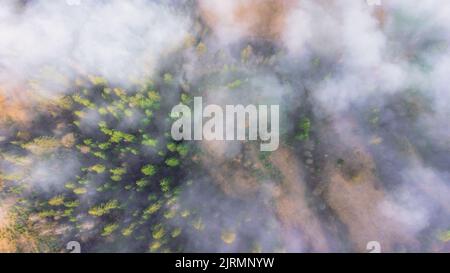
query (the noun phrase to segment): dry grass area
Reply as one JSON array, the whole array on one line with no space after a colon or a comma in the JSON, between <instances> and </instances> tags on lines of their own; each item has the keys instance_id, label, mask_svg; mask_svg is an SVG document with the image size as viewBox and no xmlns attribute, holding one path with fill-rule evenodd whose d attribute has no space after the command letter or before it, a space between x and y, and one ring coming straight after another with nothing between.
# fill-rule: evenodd
<instances>
[{"instance_id":1,"label":"dry grass area","mask_svg":"<svg viewBox=\"0 0 450 273\"><path fill-rule=\"evenodd\" d=\"M230 147L230 145L236 145L223 141L202 141L202 149L204 152L201 158L202 165L207 169L218 185L225 193L231 196L242 198L248 197L256 193L260 189L260 184L256 178L243 165L240 151L242 147L238 144L234 147ZM227 152L232 149L236 149L236 156L227 154Z\"/></svg>"},{"instance_id":2,"label":"dry grass area","mask_svg":"<svg viewBox=\"0 0 450 273\"><path fill-rule=\"evenodd\" d=\"M54 232L52 229L47 227L45 233L44 225L33 225L32 221L28 221L25 223L19 219L19 214L14 209L14 207L17 203L17 199L13 198L0 199L0 253L26 253L47 252L51 252L53 251L48 240Z\"/></svg>"},{"instance_id":3,"label":"dry grass area","mask_svg":"<svg viewBox=\"0 0 450 273\"><path fill-rule=\"evenodd\" d=\"M375 164L371 155L367 149L364 140L353 132L357 132L356 124L350 117L342 117L336 123L341 128L346 128L339 132L341 139L345 139L345 144L335 147L335 153L343 156L346 160L345 167L337 167L335 160L328 160L324 168L324 176L328 181L328 185L325 192L325 200L332 210L348 229L349 235L349 239L356 252L365 252L367 243L371 241L379 241L383 248L382 251L387 252L394 251L396 245L402 245L415 246L418 242L414 240L414 236L410 236L405 232L405 228L393 219L389 218L381 211L380 206L386 199L386 195L381 186L381 184L374 172L375 168Z\"/></svg>"},{"instance_id":4,"label":"dry grass area","mask_svg":"<svg viewBox=\"0 0 450 273\"><path fill-rule=\"evenodd\" d=\"M199 5L202 17L212 29L219 32L223 31L228 32L239 32L240 35L245 36L269 39L278 39L284 27L286 16L288 12L299 0L273 0L251 1L237 1L233 0L218 4L208 0L200 0Z\"/></svg>"},{"instance_id":5,"label":"dry grass area","mask_svg":"<svg viewBox=\"0 0 450 273\"><path fill-rule=\"evenodd\" d=\"M279 169L284 179L281 184L278 193L275 198L275 204L278 216L287 229L294 229L301 233L303 241L310 247L313 252L326 252L328 249L328 244L319 219L309 206L306 199L306 185L303 176L300 163L291 151L285 147L281 147L271 154L270 160L275 167Z\"/></svg>"},{"instance_id":6,"label":"dry grass area","mask_svg":"<svg viewBox=\"0 0 450 273\"><path fill-rule=\"evenodd\" d=\"M273 152L268 160L273 167L280 171L282 181L270 183L272 186L269 190L274 205L273 209L284 230L282 235L283 241L293 249L300 250L310 250L316 252L325 252L329 247L319 219L309 206L306 199L306 187L300 163L291 150L286 147L280 147L277 151ZM220 141L203 141L202 146L204 153L201 161L206 166L214 180L225 193L231 196L245 198L267 189L254 175L248 166L267 172L257 155L258 151L252 146L247 147L243 144L244 153L237 153L236 157L231 157L226 154L228 143Z\"/></svg>"},{"instance_id":7,"label":"dry grass area","mask_svg":"<svg viewBox=\"0 0 450 273\"><path fill-rule=\"evenodd\" d=\"M291 11L296 8L302 6L302 0L245 0L247 1L233 0L223 1L223 3L217 3L216 1L204 0L198 2L202 18L211 29L217 33L228 35L236 35L242 37L259 38L277 41L281 38ZM380 26L384 26L386 19L385 11L382 6L376 6L372 8L372 15L378 22ZM317 0L316 2L325 10L332 9L335 1L325 0Z\"/></svg>"},{"instance_id":8,"label":"dry grass area","mask_svg":"<svg viewBox=\"0 0 450 273\"><path fill-rule=\"evenodd\" d=\"M327 169L330 175L329 180L329 186L326 193L327 202L343 223L345 224L349 231L349 236L355 251L362 252L366 251L366 246L369 241L378 241L383 247L383 251L393 251L396 244L404 244L417 243L409 239L402 231L402 228L395 225L391 219L389 219L381 213L378 207L384 199L384 193L375 187L376 180L373 176L369 175L362 178L362 182L356 184L346 179L337 171L331 169Z\"/></svg>"},{"instance_id":9,"label":"dry grass area","mask_svg":"<svg viewBox=\"0 0 450 273\"><path fill-rule=\"evenodd\" d=\"M37 248L36 239L27 232L21 232L17 230L15 226L16 222L15 214L12 212L12 208L17 200L11 198L1 201L0 206L0 253L28 252L36 252Z\"/></svg>"},{"instance_id":10,"label":"dry grass area","mask_svg":"<svg viewBox=\"0 0 450 273\"><path fill-rule=\"evenodd\" d=\"M26 110L30 108L29 100L20 96L8 96L5 92L0 89L0 107L1 111L0 120L0 126L9 122L11 122L23 125L23 124L27 124L30 120L29 112ZM20 91L15 93L20 94Z\"/></svg>"},{"instance_id":11,"label":"dry grass area","mask_svg":"<svg viewBox=\"0 0 450 273\"><path fill-rule=\"evenodd\" d=\"M9 228L11 225L11 220L9 216L9 210L11 205L11 201L7 201L9 202L2 202L0 205L0 251L1 253L10 252L15 252L16 248L10 235Z\"/></svg>"}]
</instances>

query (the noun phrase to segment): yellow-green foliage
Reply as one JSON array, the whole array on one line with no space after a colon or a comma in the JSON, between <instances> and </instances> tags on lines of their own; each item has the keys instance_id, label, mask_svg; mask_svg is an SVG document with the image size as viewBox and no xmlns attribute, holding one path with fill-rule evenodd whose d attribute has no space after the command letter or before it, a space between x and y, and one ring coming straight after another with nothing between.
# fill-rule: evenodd
<instances>
[{"instance_id":1,"label":"yellow-green foliage","mask_svg":"<svg viewBox=\"0 0 450 273\"><path fill-rule=\"evenodd\" d=\"M235 89L241 86L242 85L242 81L238 79L228 84L227 87L230 89Z\"/></svg>"},{"instance_id":2,"label":"yellow-green foliage","mask_svg":"<svg viewBox=\"0 0 450 273\"><path fill-rule=\"evenodd\" d=\"M233 232L229 230L222 232L221 237L222 240L227 244L232 244L234 242L236 238L236 234Z\"/></svg>"},{"instance_id":3,"label":"yellow-green foliage","mask_svg":"<svg viewBox=\"0 0 450 273\"><path fill-rule=\"evenodd\" d=\"M106 169L104 165L100 164L95 164L97 165L91 166L90 170L91 170L99 174L103 173L105 170Z\"/></svg>"},{"instance_id":4,"label":"yellow-green foliage","mask_svg":"<svg viewBox=\"0 0 450 273\"><path fill-rule=\"evenodd\" d=\"M145 179L141 179L137 181L136 180L136 184L139 188L143 188L149 184L149 180Z\"/></svg>"},{"instance_id":5,"label":"yellow-green foliage","mask_svg":"<svg viewBox=\"0 0 450 273\"><path fill-rule=\"evenodd\" d=\"M204 228L204 224L201 218L198 218L194 220L192 224L193 227L199 231L202 231Z\"/></svg>"},{"instance_id":6,"label":"yellow-green foliage","mask_svg":"<svg viewBox=\"0 0 450 273\"><path fill-rule=\"evenodd\" d=\"M71 109L73 104L71 98L67 96L63 96L63 97L58 98L56 102L58 106L59 107L63 109L67 110Z\"/></svg>"},{"instance_id":7,"label":"yellow-green foliage","mask_svg":"<svg viewBox=\"0 0 450 273\"><path fill-rule=\"evenodd\" d=\"M116 130L110 129L107 126L106 122L103 122L103 121L98 124L101 131L106 135L110 136L110 142L114 143L118 143L122 141L128 142L132 142L136 139L135 138L133 135Z\"/></svg>"},{"instance_id":8,"label":"yellow-green foliage","mask_svg":"<svg viewBox=\"0 0 450 273\"><path fill-rule=\"evenodd\" d=\"M19 156L6 153L2 153L2 160L12 163L15 165L21 166L25 166L29 165L33 162L31 158L27 156Z\"/></svg>"},{"instance_id":9,"label":"yellow-green foliage","mask_svg":"<svg viewBox=\"0 0 450 273\"><path fill-rule=\"evenodd\" d=\"M122 235L128 237L126 236L130 236L133 233L136 226L136 225L137 224L134 223L130 224L126 229L125 227L122 231Z\"/></svg>"},{"instance_id":10,"label":"yellow-green foliage","mask_svg":"<svg viewBox=\"0 0 450 273\"><path fill-rule=\"evenodd\" d=\"M22 145L23 148L30 151L32 153L37 155L41 155L48 154L53 152L58 148L61 146L60 141L52 137L39 137L28 143Z\"/></svg>"},{"instance_id":11,"label":"yellow-green foliage","mask_svg":"<svg viewBox=\"0 0 450 273\"><path fill-rule=\"evenodd\" d=\"M165 161L165 162L167 166L171 167L175 167L179 165L180 163L178 159L176 158L170 158Z\"/></svg>"},{"instance_id":12,"label":"yellow-green foliage","mask_svg":"<svg viewBox=\"0 0 450 273\"><path fill-rule=\"evenodd\" d=\"M112 223L114 224L109 224L105 226L101 235L103 236L107 236L112 234L119 226L118 224Z\"/></svg>"},{"instance_id":13,"label":"yellow-green foliage","mask_svg":"<svg viewBox=\"0 0 450 273\"><path fill-rule=\"evenodd\" d=\"M166 145L167 149L171 152L178 152L181 157L183 157L187 155L189 151L189 147L187 145L179 144L178 145L175 143L171 142Z\"/></svg>"},{"instance_id":14,"label":"yellow-green foliage","mask_svg":"<svg viewBox=\"0 0 450 273\"><path fill-rule=\"evenodd\" d=\"M171 152L175 152L177 148L177 144L172 142L167 144L167 149Z\"/></svg>"},{"instance_id":15,"label":"yellow-green foliage","mask_svg":"<svg viewBox=\"0 0 450 273\"><path fill-rule=\"evenodd\" d=\"M299 128L300 130L299 134L296 135L296 139L301 141L306 140L308 140L310 136L311 126L311 122L309 118L305 117L303 118L302 118L299 124Z\"/></svg>"},{"instance_id":16,"label":"yellow-green foliage","mask_svg":"<svg viewBox=\"0 0 450 273\"><path fill-rule=\"evenodd\" d=\"M167 178L165 178L160 181L161 190L164 192L168 192L170 189L170 180Z\"/></svg>"},{"instance_id":17,"label":"yellow-green foliage","mask_svg":"<svg viewBox=\"0 0 450 273\"><path fill-rule=\"evenodd\" d=\"M83 187L77 187L79 188L75 188L73 191L75 194L80 195L85 194L87 191L87 189Z\"/></svg>"},{"instance_id":18,"label":"yellow-green foliage","mask_svg":"<svg viewBox=\"0 0 450 273\"><path fill-rule=\"evenodd\" d=\"M87 108L91 108L91 109L95 108L95 104L94 104L90 101L88 99L84 98L77 94L76 94L72 96L72 98L74 101Z\"/></svg>"},{"instance_id":19,"label":"yellow-green foliage","mask_svg":"<svg viewBox=\"0 0 450 273\"><path fill-rule=\"evenodd\" d=\"M198 54L203 54L207 52L207 48L205 44L201 42L197 45L197 46L196 50Z\"/></svg>"},{"instance_id":20,"label":"yellow-green foliage","mask_svg":"<svg viewBox=\"0 0 450 273\"><path fill-rule=\"evenodd\" d=\"M147 135L143 135L143 137L142 144L150 147L154 147L153 148L157 146L158 142L156 139L153 139L151 138Z\"/></svg>"},{"instance_id":21,"label":"yellow-green foliage","mask_svg":"<svg viewBox=\"0 0 450 273\"><path fill-rule=\"evenodd\" d=\"M152 242L149 248L151 252L154 252L158 250L161 246L161 242L157 241L153 241L155 242Z\"/></svg>"},{"instance_id":22,"label":"yellow-green foliage","mask_svg":"<svg viewBox=\"0 0 450 273\"><path fill-rule=\"evenodd\" d=\"M444 242L450 242L450 230L448 231L443 232L439 235L439 239Z\"/></svg>"},{"instance_id":23,"label":"yellow-green foliage","mask_svg":"<svg viewBox=\"0 0 450 273\"><path fill-rule=\"evenodd\" d=\"M173 80L173 76L171 74L167 73L165 73L163 77L164 78L164 82L168 84L170 84Z\"/></svg>"},{"instance_id":24,"label":"yellow-green foliage","mask_svg":"<svg viewBox=\"0 0 450 273\"><path fill-rule=\"evenodd\" d=\"M112 144L107 142L105 143L100 143L98 146L98 148L102 149L100 150L105 150L109 148L111 145Z\"/></svg>"},{"instance_id":25,"label":"yellow-green foliage","mask_svg":"<svg viewBox=\"0 0 450 273\"><path fill-rule=\"evenodd\" d=\"M76 187L75 183L71 182L69 182L65 184L65 188L68 189L74 189Z\"/></svg>"},{"instance_id":26,"label":"yellow-green foliage","mask_svg":"<svg viewBox=\"0 0 450 273\"><path fill-rule=\"evenodd\" d=\"M158 240L164 237L165 233L165 230L163 226L162 225L158 225L153 228L152 237L156 240Z\"/></svg>"},{"instance_id":27,"label":"yellow-green foliage","mask_svg":"<svg viewBox=\"0 0 450 273\"><path fill-rule=\"evenodd\" d=\"M107 85L107 82L105 78L98 76L89 76L89 80L90 80L92 84L97 85Z\"/></svg>"},{"instance_id":28,"label":"yellow-green foliage","mask_svg":"<svg viewBox=\"0 0 450 273\"><path fill-rule=\"evenodd\" d=\"M134 141L135 137L133 135L125 133L120 131L112 130L110 141L114 143L118 143L123 140L123 141L127 142L131 142Z\"/></svg>"},{"instance_id":29,"label":"yellow-green foliage","mask_svg":"<svg viewBox=\"0 0 450 273\"><path fill-rule=\"evenodd\" d=\"M253 50L251 46L249 45L241 51L241 59L243 62L247 62L251 56L253 52Z\"/></svg>"},{"instance_id":30,"label":"yellow-green foliage","mask_svg":"<svg viewBox=\"0 0 450 273\"><path fill-rule=\"evenodd\" d=\"M57 215L57 211L53 210L46 210L39 212L38 216L42 218L49 217L53 217Z\"/></svg>"},{"instance_id":31,"label":"yellow-green foliage","mask_svg":"<svg viewBox=\"0 0 450 273\"><path fill-rule=\"evenodd\" d=\"M176 149L178 153L179 153L181 157L183 157L187 155L189 151L189 149L187 145L184 145L180 144L179 146L178 144Z\"/></svg>"},{"instance_id":32,"label":"yellow-green foliage","mask_svg":"<svg viewBox=\"0 0 450 273\"><path fill-rule=\"evenodd\" d=\"M161 208L161 203L159 202L157 202L151 205L146 209L144 211L144 215L150 215L156 212L157 211Z\"/></svg>"},{"instance_id":33,"label":"yellow-green foliage","mask_svg":"<svg viewBox=\"0 0 450 273\"><path fill-rule=\"evenodd\" d=\"M167 219L171 219L171 218L175 217L177 210L172 208L172 209L169 210L164 213L164 217Z\"/></svg>"},{"instance_id":34,"label":"yellow-green foliage","mask_svg":"<svg viewBox=\"0 0 450 273\"><path fill-rule=\"evenodd\" d=\"M152 106L155 103L159 102L161 99L160 95L155 91L149 91L147 94L147 96L150 100L152 102Z\"/></svg>"},{"instance_id":35,"label":"yellow-green foliage","mask_svg":"<svg viewBox=\"0 0 450 273\"><path fill-rule=\"evenodd\" d=\"M72 201L68 201L64 203L64 206L68 208L74 208L79 206L80 205L80 201L78 200L74 200Z\"/></svg>"},{"instance_id":36,"label":"yellow-green foliage","mask_svg":"<svg viewBox=\"0 0 450 273\"><path fill-rule=\"evenodd\" d=\"M141 169L141 171L142 173L147 176L151 176L155 174L156 173L156 169L155 166L154 166L150 164L146 165Z\"/></svg>"},{"instance_id":37,"label":"yellow-green foliage","mask_svg":"<svg viewBox=\"0 0 450 273\"><path fill-rule=\"evenodd\" d=\"M95 216L101 216L106 214L110 212L111 210L116 209L119 207L119 202L116 200L112 200L106 203L102 204L101 204L92 208L88 211L89 214Z\"/></svg>"},{"instance_id":38,"label":"yellow-green foliage","mask_svg":"<svg viewBox=\"0 0 450 273\"><path fill-rule=\"evenodd\" d=\"M174 238L178 237L181 233L181 228L176 228L172 231L171 235L173 239Z\"/></svg>"},{"instance_id":39,"label":"yellow-green foliage","mask_svg":"<svg viewBox=\"0 0 450 273\"><path fill-rule=\"evenodd\" d=\"M183 93L181 95L181 102L186 105L189 105L191 103L192 99L192 97L187 94Z\"/></svg>"},{"instance_id":40,"label":"yellow-green foliage","mask_svg":"<svg viewBox=\"0 0 450 273\"><path fill-rule=\"evenodd\" d=\"M98 110L99 114L103 116L108 114L108 110L106 108L102 107L101 106Z\"/></svg>"},{"instance_id":41,"label":"yellow-green foliage","mask_svg":"<svg viewBox=\"0 0 450 273\"><path fill-rule=\"evenodd\" d=\"M181 210L180 216L181 214L181 217L185 218L189 216L190 215L190 211L186 209L182 211Z\"/></svg>"},{"instance_id":42,"label":"yellow-green foliage","mask_svg":"<svg viewBox=\"0 0 450 273\"><path fill-rule=\"evenodd\" d=\"M57 196L56 196L52 198L48 201L49 205L54 206L59 206L63 204L64 204L64 196L60 195L59 195Z\"/></svg>"},{"instance_id":43,"label":"yellow-green foliage","mask_svg":"<svg viewBox=\"0 0 450 273\"><path fill-rule=\"evenodd\" d=\"M126 172L126 168L122 167L123 168L119 168L111 169L110 172L112 175L111 174L111 179L114 181L119 181L123 178L122 177Z\"/></svg>"}]
</instances>

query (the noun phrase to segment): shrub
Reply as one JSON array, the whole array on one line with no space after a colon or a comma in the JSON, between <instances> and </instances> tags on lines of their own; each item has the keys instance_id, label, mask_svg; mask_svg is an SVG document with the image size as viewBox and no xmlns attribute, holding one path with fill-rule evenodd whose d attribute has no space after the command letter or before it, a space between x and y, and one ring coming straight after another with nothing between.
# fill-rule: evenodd
<instances>
[{"instance_id":1,"label":"shrub","mask_svg":"<svg viewBox=\"0 0 450 273\"><path fill-rule=\"evenodd\" d=\"M141 169L141 171L142 173L147 176L151 176L155 174L156 173L156 169L155 166L154 166L150 164L146 165Z\"/></svg>"},{"instance_id":2,"label":"shrub","mask_svg":"<svg viewBox=\"0 0 450 273\"><path fill-rule=\"evenodd\" d=\"M109 224L105 226L101 235L103 236L107 236L112 234L119 226L118 224L112 223L114 224Z\"/></svg>"},{"instance_id":3,"label":"shrub","mask_svg":"<svg viewBox=\"0 0 450 273\"><path fill-rule=\"evenodd\" d=\"M105 170L106 169L104 165L98 164L97 164L93 166L89 169L99 174L103 173Z\"/></svg>"},{"instance_id":4,"label":"shrub","mask_svg":"<svg viewBox=\"0 0 450 273\"><path fill-rule=\"evenodd\" d=\"M61 195L57 195L59 196L56 196L52 198L48 201L49 205L54 206L59 206L63 204L64 204L64 197Z\"/></svg>"},{"instance_id":5,"label":"shrub","mask_svg":"<svg viewBox=\"0 0 450 273\"><path fill-rule=\"evenodd\" d=\"M180 163L178 159L174 158L170 158L165 161L165 162L167 166L171 167L175 167L179 165Z\"/></svg>"},{"instance_id":6,"label":"shrub","mask_svg":"<svg viewBox=\"0 0 450 273\"><path fill-rule=\"evenodd\" d=\"M116 209L119 207L119 202L116 200L112 200L106 203L102 204L101 204L92 208L88 211L89 214L95 216L101 216L106 214L110 212L111 210Z\"/></svg>"}]
</instances>

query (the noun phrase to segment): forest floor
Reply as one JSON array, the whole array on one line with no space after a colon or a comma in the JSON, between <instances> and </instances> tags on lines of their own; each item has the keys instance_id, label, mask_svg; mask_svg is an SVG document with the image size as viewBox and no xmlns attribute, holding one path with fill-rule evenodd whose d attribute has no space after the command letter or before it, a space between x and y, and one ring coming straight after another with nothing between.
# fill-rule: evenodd
<instances>
[{"instance_id":1,"label":"forest floor","mask_svg":"<svg viewBox=\"0 0 450 273\"><path fill-rule=\"evenodd\" d=\"M11 228L13 225L11 216L10 211L15 202L16 201L12 198L0 201L0 252L4 253L7 252L16 252L16 244L13 239Z\"/></svg>"}]
</instances>

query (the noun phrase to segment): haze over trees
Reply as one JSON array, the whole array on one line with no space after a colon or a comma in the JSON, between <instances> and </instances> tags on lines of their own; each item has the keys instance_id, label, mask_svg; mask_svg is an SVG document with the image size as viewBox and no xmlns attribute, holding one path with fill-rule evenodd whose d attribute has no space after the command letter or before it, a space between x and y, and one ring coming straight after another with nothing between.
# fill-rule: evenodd
<instances>
[{"instance_id":1,"label":"haze over trees","mask_svg":"<svg viewBox=\"0 0 450 273\"><path fill-rule=\"evenodd\" d=\"M0 73L0 105L0 251L37 252L64 252L68 241L79 241L83 252L287 252L366 251L367 241L379 240L384 251L448 251L450 238L448 165L450 158L448 119L448 26L449 4L438 7L431 1L424 1L420 9L406 3L369 7L362 1L339 5L326 5L320 1L229 1L212 5L207 1L117 1L70 7L45 2L0 8L9 26L0 25ZM260 140L224 141L196 141L174 140L170 128L177 118L171 115L172 107L181 103L193 108L194 97L202 97L205 104L230 105L280 105L280 145L274 152L260 151ZM28 50L32 43L36 50Z\"/></svg>"}]
</instances>

